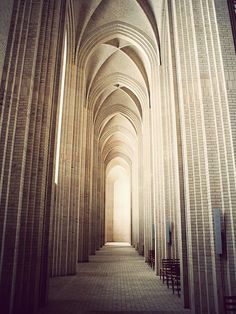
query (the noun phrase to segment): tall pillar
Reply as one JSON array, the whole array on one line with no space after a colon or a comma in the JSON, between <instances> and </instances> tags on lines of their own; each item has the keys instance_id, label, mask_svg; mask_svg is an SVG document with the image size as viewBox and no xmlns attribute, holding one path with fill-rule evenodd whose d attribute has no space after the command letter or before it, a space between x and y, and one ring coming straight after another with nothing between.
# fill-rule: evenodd
<instances>
[{"instance_id":1,"label":"tall pillar","mask_svg":"<svg viewBox=\"0 0 236 314\"><path fill-rule=\"evenodd\" d=\"M234 140L233 131L235 106L231 106L230 100L235 102L235 96L230 90L231 83L226 87L226 78L235 78L234 72L235 64L232 57L233 47L232 33L229 36L229 16L227 10L227 2L209 0L193 1L175 1L173 5L174 29L174 37L176 52L179 102L181 126L181 133L183 141L183 157L185 190L186 222L188 254L190 298L190 305L195 313L221 313L223 309L223 295L232 293L235 289L230 277L235 283L235 236L234 231L235 221L233 204L235 203L235 176L235 156L231 146ZM226 232L228 256L217 254L213 214L215 208L220 208L221 214L222 230ZM223 64L222 54L226 58Z\"/></svg>"},{"instance_id":2,"label":"tall pillar","mask_svg":"<svg viewBox=\"0 0 236 314\"><path fill-rule=\"evenodd\" d=\"M48 247L44 245L49 241L50 206L49 195L52 181L51 158L53 151L53 136L55 128L53 115L56 104L53 100L57 93L54 89L55 76L57 65L57 54L61 49L60 30L63 26L64 6L66 1L52 1L20 0L14 2L9 38L2 78L0 95L1 103L0 154L0 169L1 173L0 190L1 194L0 213L0 239L1 243L0 260L0 306L2 313L34 313L38 307L39 303L43 303L46 297L44 293L48 276Z\"/></svg>"}]
</instances>

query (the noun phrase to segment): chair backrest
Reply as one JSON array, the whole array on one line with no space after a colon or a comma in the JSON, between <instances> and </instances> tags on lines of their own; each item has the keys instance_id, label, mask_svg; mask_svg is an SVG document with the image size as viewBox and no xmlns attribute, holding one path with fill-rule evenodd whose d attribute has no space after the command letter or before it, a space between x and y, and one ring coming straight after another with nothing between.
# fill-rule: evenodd
<instances>
[{"instance_id":1,"label":"chair backrest","mask_svg":"<svg viewBox=\"0 0 236 314\"><path fill-rule=\"evenodd\" d=\"M175 262L172 264L172 270L173 274L179 277L180 275L180 264Z\"/></svg>"},{"instance_id":2,"label":"chair backrest","mask_svg":"<svg viewBox=\"0 0 236 314\"><path fill-rule=\"evenodd\" d=\"M179 265L180 264L179 259L175 259L167 258L166 259L162 259L162 265L173 265L174 264Z\"/></svg>"},{"instance_id":3,"label":"chair backrest","mask_svg":"<svg viewBox=\"0 0 236 314\"><path fill-rule=\"evenodd\" d=\"M225 313L236 312L236 296L224 296L224 307Z\"/></svg>"},{"instance_id":4,"label":"chair backrest","mask_svg":"<svg viewBox=\"0 0 236 314\"><path fill-rule=\"evenodd\" d=\"M162 259L162 266L163 268L168 267L169 267L173 264L173 260L171 259Z\"/></svg>"}]
</instances>

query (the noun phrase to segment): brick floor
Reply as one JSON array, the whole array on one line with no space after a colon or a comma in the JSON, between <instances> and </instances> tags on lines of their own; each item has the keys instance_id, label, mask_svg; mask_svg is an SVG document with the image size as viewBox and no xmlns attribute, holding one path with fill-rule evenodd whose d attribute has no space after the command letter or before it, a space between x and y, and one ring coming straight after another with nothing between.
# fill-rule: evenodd
<instances>
[{"instance_id":1,"label":"brick floor","mask_svg":"<svg viewBox=\"0 0 236 314\"><path fill-rule=\"evenodd\" d=\"M50 283L50 289L49 302L47 306L39 311L40 314L59 314L63 313L70 314L75 314L87 312L93 313L97 311L104 312L133 312L146 313L150 312L155 313L190 313L190 311L182 308L181 300L168 289L159 279L151 268L144 262L143 257L139 256L135 250L129 246L120 246L109 245L104 247L94 256L90 257L90 263L78 264L78 272L76 276L53 278Z\"/></svg>"}]
</instances>

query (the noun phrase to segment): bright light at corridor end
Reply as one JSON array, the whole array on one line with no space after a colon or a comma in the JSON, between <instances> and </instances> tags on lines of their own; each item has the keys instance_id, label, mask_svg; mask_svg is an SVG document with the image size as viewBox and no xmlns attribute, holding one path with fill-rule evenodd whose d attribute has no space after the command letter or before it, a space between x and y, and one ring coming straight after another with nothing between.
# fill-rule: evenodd
<instances>
[{"instance_id":1,"label":"bright light at corridor end","mask_svg":"<svg viewBox=\"0 0 236 314\"><path fill-rule=\"evenodd\" d=\"M118 165L112 167L107 174L106 183L106 242L131 242L131 198L130 175L128 171L124 168Z\"/></svg>"},{"instance_id":2,"label":"bright light at corridor end","mask_svg":"<svg viewBox=\"0 0 236 314\"><path fill-rule=\"evenodd\" d=\"M120 246L125 247L129 247L132 245L128 242L106 242L105 246Z\"/></svg>"}]
</instances>

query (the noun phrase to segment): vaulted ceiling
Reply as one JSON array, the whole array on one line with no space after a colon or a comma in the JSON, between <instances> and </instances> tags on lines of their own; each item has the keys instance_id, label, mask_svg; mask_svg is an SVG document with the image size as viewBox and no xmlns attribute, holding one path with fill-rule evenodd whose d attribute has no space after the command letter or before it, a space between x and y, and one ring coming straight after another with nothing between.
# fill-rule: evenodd
<instances>
[{"instance_id":1,"label":"vaulted ceiling","mask_svg":"<svg viewBox=\"0 0 236 314\"><path fill-rule=\"evenodd\" d=\"M110 153L115 151L114 158L124 153L132 160L135 155L137 139L142 133L143 122L145 114L150 106L150 92L152 76L152 72L158 70L153 68L153 59L160 61L160 34L163 0L74 0L74 6L76 37L76 48L79 67L83 69L85 85L84 85L87 103L85 105L91 110L96 136L100 139L101 153L104 159Z\"/></svg>"}]
</instances>

